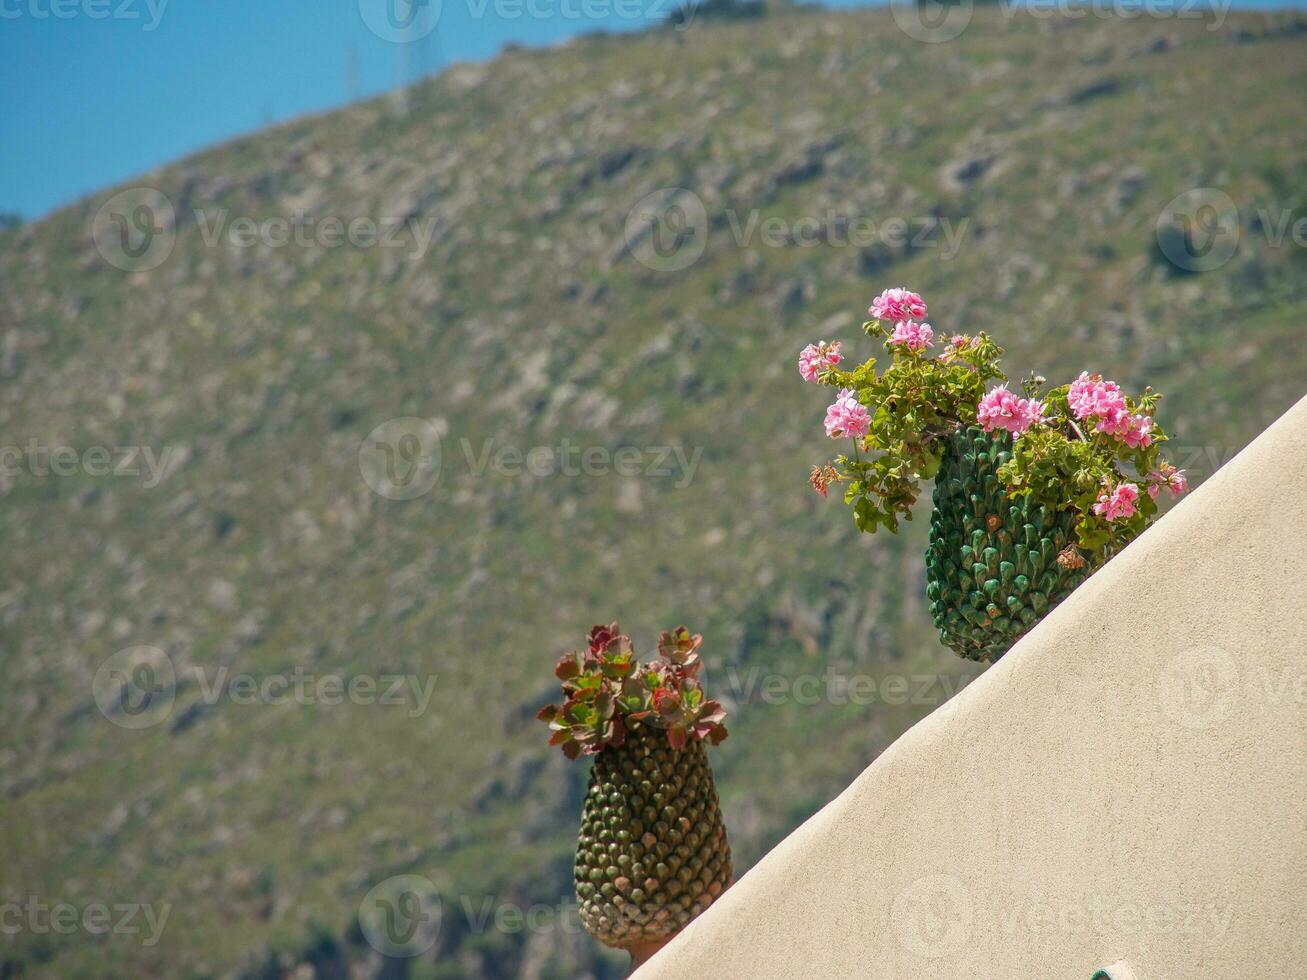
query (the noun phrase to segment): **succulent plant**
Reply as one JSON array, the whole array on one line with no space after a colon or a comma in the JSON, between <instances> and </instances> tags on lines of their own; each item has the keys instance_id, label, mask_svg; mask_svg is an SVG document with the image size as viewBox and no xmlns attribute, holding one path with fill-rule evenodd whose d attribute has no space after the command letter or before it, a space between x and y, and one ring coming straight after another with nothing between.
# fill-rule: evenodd
<instances>
[{"instance_id":1,"label":"succulent plant","mask_svg":"<svg viewBox=\"0 0 1307 980\"><path fill-rule=\"evenodd\" d=\"M657 660L638 663L629 640L615 623L592 628L587 651L563 655L556 668L566 698L561 706L547 705L538 716L552 728L550 740L572 759L583 754L596 755L585 800L576 854L575 884L582 920L589 932L606 945L629 950L667 940L712 903L732 881L732 856L704 743L718 744L726 735L721 704L705 699L699 679L701 637L681 627L661 634Z\"/></svg>"},{"instance_id":2,"label":"succulent plant","mask_svg":"<svg viewBox=\"0 0 1307 980\"><path fill-rule=\"evenodd\" d=\"M597 753L607 746L621 746L631 725L641 723L664 730L670 747L680 749L691 739L706 739L715 745L725 739L724 710L719 702L705 699L698 675L702 665L698 652L703 636L691 633L683 626L659 635L659 659L642 664L637 662L629 639L616 623L595 627L590 631L587 651L563 654L554 671L562 682L565 697L562 705L547 704L537 715L551 727L550 744L558 745L569 758Z\"/></svg>"}]
</instances>

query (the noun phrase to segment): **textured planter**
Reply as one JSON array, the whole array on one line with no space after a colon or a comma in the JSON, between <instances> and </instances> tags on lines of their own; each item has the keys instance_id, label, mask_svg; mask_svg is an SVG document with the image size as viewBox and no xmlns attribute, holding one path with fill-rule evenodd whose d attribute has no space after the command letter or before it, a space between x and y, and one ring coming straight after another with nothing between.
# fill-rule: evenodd
<instances>
[{"instance_id":1,"label":"textured planter","mask_svg":"<svg viewBox=\"0 0 1307 980\"><path fill-rule=\"evenodd\" d=\"M730 849L703 741L693 738L680 750L671 748L663 728L633 726L621 747L607 747L596 755L585 800L576 857L575 880L582 921L589 932L602 943L631 952L635 960L671 938L714 901L730 883L732 872Z\"/></svg>"},{"instance_id":2,"label":"textured planter","mask_svg":"<svg viewBox=\"0 0 1307 980\"><path fill-rule=\"evenodd\" d=\"M996 471L1010 457L1011 437L1005 433L987 434L974 425L953 434L936 478L928 549L926 553L927 591L932 619L944 644L966 659L995 661L1091 574L1095 567L1075 549L1074 515L1055 512L1026 498L1009 498Z\"/></svg>"}]
</instances>

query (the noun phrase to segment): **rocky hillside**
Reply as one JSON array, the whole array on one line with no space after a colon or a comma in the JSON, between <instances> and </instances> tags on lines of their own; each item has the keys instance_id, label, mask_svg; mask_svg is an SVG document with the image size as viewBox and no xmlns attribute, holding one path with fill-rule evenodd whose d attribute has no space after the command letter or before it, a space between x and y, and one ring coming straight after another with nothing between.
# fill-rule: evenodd
<instances>
[{"instance_id":1,"label":"rocky hillside","mask_svg":"<svg viewBox=\"0 0 1307 980\"><path fill-rule=\"evenodd\" d=\"M732 736L713 756L742 869L836 792L898 734L975 675L932 637L923 603L924 520L897 537L859 538L846 511L807 489L807 470L829 452L819 424L828 393L800 384L793 360L806 341L840 338L871 354L856 328L873 293L901 282L926 293L937 330L988 330L1009 348L1012 367L1062 378L1087 367L1168 392L1161 421L1178 435L1176 457L1201 481L1307 388L1307 160L1307 36L1294 15L1188 19L1041 18L980 8L958 38L922 44L883 11L788 14L578 42L451 69L405 93L266 131L174 164L0 237L0 795L0 902L6 913L0 975L31 977L615 977L620 965L579 930L570 900L570 853L586 770L547 750L533 710L550 695L552 662L594 622L618 618L645 651L660 628L684 622L705 633L708 683L732 708ZM432 882L421 956L386 959L376 939L377 885L410 873Z\"/></svg>"}]
</instances>

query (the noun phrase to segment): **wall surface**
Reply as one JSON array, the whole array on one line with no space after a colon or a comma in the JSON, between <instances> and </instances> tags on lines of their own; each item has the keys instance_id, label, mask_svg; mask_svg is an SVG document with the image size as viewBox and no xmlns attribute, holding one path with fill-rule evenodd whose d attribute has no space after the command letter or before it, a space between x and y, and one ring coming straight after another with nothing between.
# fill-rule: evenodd
<instances>
[{"instance_id":1,"label":"wall surface","mask_svg":"<svg viewBox=\"0 0 1307 980\"><path fill-rule=\"evenodd\" d=\"M1088 980L1098 968L1123 963L1118 980L1286 980L1307 977L1307 398L1091 579L982 677L899 739L844 792L779 845L694 924L636 974L640 980L839 977L1028 980Z\"/></svg>"}]
</instances>

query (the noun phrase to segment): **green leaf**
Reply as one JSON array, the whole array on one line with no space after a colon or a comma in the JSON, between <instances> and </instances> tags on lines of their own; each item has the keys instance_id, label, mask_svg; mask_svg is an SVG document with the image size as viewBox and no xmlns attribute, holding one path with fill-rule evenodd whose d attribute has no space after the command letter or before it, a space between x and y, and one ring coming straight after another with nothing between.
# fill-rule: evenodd
<instances>
[{"instance_id":1,"label":"green leaf","mask_svg":"<svg viewBox=\"0 0 1307 980\"><path fill-rule=\"evenodd\" d=\"M859 530L865 533L873 533L877 525L877 511L869 499L864 497L858 500L854 508L855 523Z\"/></svg>"}]
</instances>

